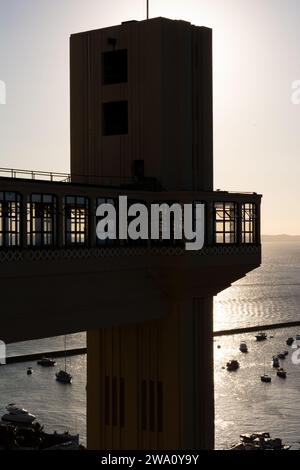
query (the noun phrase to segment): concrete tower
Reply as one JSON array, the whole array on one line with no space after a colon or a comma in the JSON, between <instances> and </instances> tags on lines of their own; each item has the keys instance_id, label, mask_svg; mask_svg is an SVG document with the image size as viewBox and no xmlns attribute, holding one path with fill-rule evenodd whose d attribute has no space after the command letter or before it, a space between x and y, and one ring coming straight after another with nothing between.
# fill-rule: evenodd
<instances>
[{"instance_id":1,"label":"concrete tower","mask_svg":"<svg viewBox=\"0 0 300 470\"><path fill-rule=\"evenodd\" d=\"M212 31L208 28L194 26L187 22L156 18L140 22L130 21L117 26L76 34L71 37L71 157L72 181L106 185L116 185L143 190L167 192L170 196L176 192L179 199L190 194L190 198L211 197L213 189L212 52ZM164 300L163 306L164 312L157 320L145 321L143 311L152 294L145 290L144 301L140 303L140 321L123 326L116 325L88 332L88 447L95 449L180 449L214 448L214 404L213 387L212 308L213 296L252 267L253 260L228 258L226 263L217 256L192 258L183 253L180 259L171 267L162 253L151 256L159 264L146 270L154 283L152 292L159 292ZM213 224L216 208L208 204L206 245L216 243ZM235 243L233 239L224 237L224 243ZM110 314L100 309L99 316ZM124 298L124 317L126 308L126 298Z\"/></svg>"},{"instance_id":2,"label":"concrete tower","mask_svg":"<svg viewBox=\"0 0 300 470\"><path fill-rule=\"evenodd\" d=\"M184 21L173 21L163 18L157 18L148 21L128 22L121 25L85 33L76 34L71 37L71 167L74 181L79 174L81 181L100 183L119 181L124 182L133 175L157 179L162 189L184 191L200 190L211 191L213 187L212 77L212 30L204 27L196 27Z\"/></svg>"}]
</instances>

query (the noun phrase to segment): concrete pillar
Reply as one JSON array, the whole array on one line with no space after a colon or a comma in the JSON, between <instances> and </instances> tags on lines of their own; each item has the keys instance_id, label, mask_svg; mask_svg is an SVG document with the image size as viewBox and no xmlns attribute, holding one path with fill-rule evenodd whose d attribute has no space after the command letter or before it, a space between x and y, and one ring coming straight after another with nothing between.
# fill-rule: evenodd
<instances>
[{"instance_id":1,"label":"concrete pillar","mask_svg":"<svg viewBox=\"0 0 300 470\"><path fill-rule=\"evenodd\" d=\"M160 320L122 327L110 328L88 332L88 368L87 409L88 448L96 449L214 449L214 399L213 376L212 297L186 300L175 300L170 303L170 312Z\"/></svg>"},{"instance_id":2,"label":"concrete pillar","mask_svg":"<svg viewBox=\"0 0 300 470\"><path fill-rule=\"evenodd\" d=\"M181 384L182 407L181 448L186 449L214 449L214 388L213 379L214 375L213 352L213 297L208 298L197 298L182 304L180 314L180 322L181 340L180 344L181 378L180 382Z\"/></svg>"},{"instance_id":3,"label":"concrete pillar","mask_svg":"<svg viewBox=\"0 0 300 470\"><path fill-rule=\"evenodd\" d=\"M64 198L62 195L58 195L57 198L57 209L56 207L57 213L57 245L59 248L63 248L64 244L65 228L65 217L64 210L65 212L64 203Z\"/></svg>"}]
</instances>

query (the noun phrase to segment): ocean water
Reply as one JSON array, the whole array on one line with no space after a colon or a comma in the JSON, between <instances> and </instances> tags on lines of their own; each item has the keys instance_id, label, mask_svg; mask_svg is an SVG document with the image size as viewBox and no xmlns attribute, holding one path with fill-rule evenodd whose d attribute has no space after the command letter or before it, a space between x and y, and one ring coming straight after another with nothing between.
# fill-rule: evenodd
<instances>
[{"instance_id":1,"label":"ocean water","mask_svg":"<svg viewBox=\"0 0 300 470\"><path fill-rule=\"evenodd\" d=\"M56 431L60 432L69 431L75 434L79 433L81 442L85 445L86 439L86 355L81 355L67 358L67 369L74 376L72 385L62 384L56 381L55 373L64 367L64 358L58 358L56 367L46 368L37 365L36 361L12 364L0 367L0 417L5 413L5 406L9 403L15 403L27 409L36 415L39 422L44 426L46 431ZM43 352L64 349L64 337L59 337L8 345L7 352L8 356L25 354L33 352ZM68 335L67 348L86 346L86 336L84 332L74 335ZM33 367L33 374L28 376L26 372L29 366Z\"/></svg>"},{"instance_id":2,"label":"ocean water","mask_svg":"<svg viewBox=\"0 0 300 470\"><path fill-rule=\"evenodd\" d=\"M257 343L253 334L236 335L214 338L215 362L216 434L216 448L225 449L237 442L241 432L268 431L275 437L280 437L295 448L300 448L300 365L294 364L291 359L294 350L286 346L285 340L300 331L300 327L270 331L268 335L275 336L262 343ZM217 330L300 319L300 243L264 243L262 267L252 272L216 297L214 303L214 328ZM0 368L0 413L4 412L6 403L16 402L34 413L47 430L69 431L79 433L82 443L86 443L86 356L68 357L68 368L74 378L72 385L61 385L55 379L55 373L63 364L63 359L58 359L56 368L45 369L32 363L11 364ZM43 340L8 345L8 355L63 349L63 337L57 337ZM272 367L271 361L273 354L289 349L289 356L282 362L289 375L285 381L277 377ZM85 346L85 333L68 336L68 348ZM223 369L227 361L236 357L240 362L240 369L236 372L230 373ZM263 384L260 380L260 376L265 371L272 375L272 384ZM246 340L249 348L249 353L244 355L238 351L241 340ZM27 376L26 371L28 366L34 366L33 376Z\"/></svg>"},{"instance_id":3,"label":"ocean water","mask_svg":"<svg viewBox=\"0 0 300 470\"><path fill-rule=\"evenodd\" d=\"M286 345L286 339L300 332L300 327L271 330L266 334L274 337L257 344L254 333L214 338L215 379L216 448L225 449L238 442L240 433L260 431L270 432L272 436L281 438L295 449L300 448L300 359L294 349ZM215 298L214 309L214 330L269 324L293 320L300 320L300 243L288 243L270 242L263 245L263 263L260 268L252 272ZM286 380L278 378L272 366L272 356L287 349L290 353L285 360L281 361L288 374ZM237 372L230 373L223 368L230 359L238 359L241 367ZM248 344L249 354L240 354L239 345L244 339ZM265 372L272 376L272 384L261 383L260 376ZM294 359L295 365L292 358L294 352Z\"/></svg>"},{"instance_id":4,"label":"ocean water","mask_svg":"<svg viewBox=\"0 0 300 470\"><path fill-rule=\"evenodd\" d=\"M214 308L214 326L215 330L264 324L269 324L284 321L300 319L300 243L292 242L288 243L268 242L263 245L263 262L261 267L251 272L244 278L237 282L228 289L219 294L215 299Z\"/></svg>"}]
</instances>

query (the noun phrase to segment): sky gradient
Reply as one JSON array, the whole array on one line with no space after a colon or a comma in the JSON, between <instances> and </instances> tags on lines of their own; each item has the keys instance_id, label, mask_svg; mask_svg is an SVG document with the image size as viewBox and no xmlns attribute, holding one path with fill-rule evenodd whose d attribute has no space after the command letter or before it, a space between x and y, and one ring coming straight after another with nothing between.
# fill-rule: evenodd
<instances>
[{"instance_id":1,"label":"sky gradient","mask_svg":"<svg viewBox=\"0 0 300 470\"><path fill-rule=\"evenodd\" d=\"M300 0L150 0L150 17L162 16L189 21L194 24L212 27L214 31L214 133L215 189L263 192L263 210L262 229L265 234L300 234L300 212L298 206L300 198L300 106L291 103L292 82L300 79L300 26ZM145 19L146 1L140 0L0 0L0 80L5 81L7 89L7 104L0 106L0 167L69 172L69 37L71 33L110 26L131 19Z\"/></svg>"}]
</instances>

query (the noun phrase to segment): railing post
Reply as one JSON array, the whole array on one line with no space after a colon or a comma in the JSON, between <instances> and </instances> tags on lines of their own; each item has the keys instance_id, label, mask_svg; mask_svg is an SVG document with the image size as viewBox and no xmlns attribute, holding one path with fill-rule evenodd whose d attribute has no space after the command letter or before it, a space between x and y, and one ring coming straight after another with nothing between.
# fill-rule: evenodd
<instances>
[{"instance_id":1,"label":"railing post","mask_svg":"<svg viewBox=\"0 0 300 470\"><path fill-rule=\"evenodd\" d=\"M57 198L57 244L60 249L64 246L64 231L65 227L64 208L64 198L62 195L58 195Z\"/></svg>"},{"instance_id":2,"label":"railing post","mask_svg":"<svg viewBox=\"0 0 300 470\"><path fill-rule=\"evenodd\" d=\"M242 216L243 216L242 211L242 202L238 202L237 205L237 244L240 245L241 245L243 241L242 238L243 223Z\"/></svg>"},{"instance_id":3,"label":"railing post","mask_svg":"<svg viewBox=\"0 0 300 470\"><path fill-rule=\"evenodd\" d=\"M208 246L214 245L214 201L207 201L205 202L206 206L206 218L205 223L206 227L205 232L206 232L205 243Z\"/></svg>"},{"instance_id":4,"label":"railing post","mask_svg":"<svg viewBox=\"0 0 300 470\"><path fill-rule=\"evenodd\" d=\"M28 200L28 193L26 193L22 192L20 207L20 244L21 248L27 248L27 212L28 206L27 208Z\"/></svg>"},{"instance_id":5,"label":"railing post","mask_svg":"<svg viewBox=\"0 0 300 470\"><path fill-rule=\"evenodd\" d=\"M96 247L96 201L94 197L89 200L89 215L88 219L89 225L88 230L89 228L88 235L88 245L91 247Z\"/></svg>"},{"instance_id":6,"label":"railing post","mask_svg":"<svg viewBox=\"0 0 300 470\"><path fill-rule=\"evenodd\" d=\"M256 231L255 236L256 240L255 241L256 244L261 244L261 204L258 200L255 204L256 210L255 216L256 214L255 229Z\"/></svg>"}]
</instances>

